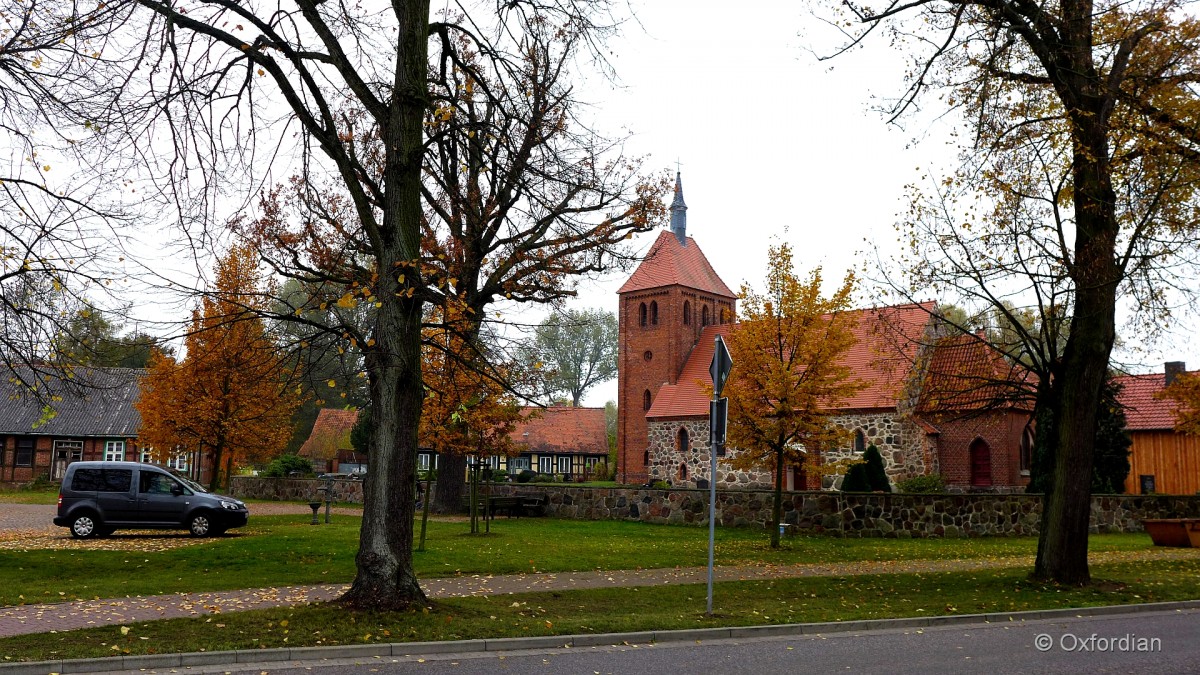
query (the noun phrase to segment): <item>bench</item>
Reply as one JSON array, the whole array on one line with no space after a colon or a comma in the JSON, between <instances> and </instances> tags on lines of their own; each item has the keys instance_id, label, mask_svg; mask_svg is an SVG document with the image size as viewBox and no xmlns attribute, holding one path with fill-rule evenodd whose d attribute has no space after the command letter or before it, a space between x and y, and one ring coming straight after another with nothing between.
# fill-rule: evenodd
<instances>
[{"instance_id":1,"label":"bench","mask_svg":"<svg viewBox=\"0 0 1200 675\"><path fill-rule=\"evenodd\" d=\"M524 495L517 495L517 498L521 500L521 506L522 510L533 515L544 515L545 508L549 500L545 495L539 494L528 494Z\"/></svg>"},{"instance_id":2,"label":"bench","mask_svg":"<svg viewBox=\"0 0 1200 675\"><path fill-rule=\"evenodd\" d=\"M1171 519L1146 519L1142 521L1145 531L1151 536L1153 543L1157 546L1184 547L1200 548L1200 518L1175 518Z\"/></svg>"},{"instance_id":3,"label":"bench","mask_svg":"<svg viewBox=\"0 0 1200 675\"><path fill-rule=\"evenodd\" d=\"M523 503L521 497L502 495L480 496L476 497L477 510L487 518L494 519L497 513L503 511L509 518L522 515ZM466 495L462 501L465 511L470 512L471 508L470 497Z\"/></svg>"}]
</instances>

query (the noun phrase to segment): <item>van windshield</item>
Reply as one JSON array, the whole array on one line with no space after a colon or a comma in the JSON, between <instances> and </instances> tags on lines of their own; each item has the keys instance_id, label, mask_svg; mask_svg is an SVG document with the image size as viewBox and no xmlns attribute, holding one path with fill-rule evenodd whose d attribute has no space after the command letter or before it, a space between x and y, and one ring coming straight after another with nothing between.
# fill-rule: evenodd
<instances>
[{"instance_id":1,"label":"van windshield","mask_svg":"<svg viewBox=\"0 0 1200 675\"><path fill-rule=\"evenodd\" d=\"M184 484L189 488L198 493L206 493L209 491L199 484L192 480L182 473L173 469L168 469L172 476Z\"/></svg>"}]
</instances>

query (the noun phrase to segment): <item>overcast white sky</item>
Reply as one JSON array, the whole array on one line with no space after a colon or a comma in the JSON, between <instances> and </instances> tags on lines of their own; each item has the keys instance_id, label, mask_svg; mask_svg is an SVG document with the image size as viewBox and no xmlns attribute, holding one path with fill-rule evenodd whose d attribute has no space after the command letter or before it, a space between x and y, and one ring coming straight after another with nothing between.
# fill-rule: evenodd
<instances>
[{"instance_id":1,"label":"overcast white sky","mask_svg":"<svg viewBox=\"0 0 1200 675\"><path fill-rule=\"evenodd\" d=\"M745 281L760 287L767 249L773 237L791 242L802 271L823 264L827 279L839 279L845 269L859 266L876 245L891 252L897 214L905 210L904 185L937 179L956 164L957 148L948 142L951 120L936 121L937 102L931 100L925 118L905 120L905 128L889 126L874 105L901 92L904 58L881 40L831 61L819 62L809 47L834 44L830 33L799 3L782 0L745 0L735 5L717 0L670 1L628 0L638 19L628 22L621 37L606 44L620 81L616 84L597 78L580 84L577 97L593 104L587 115L609 136L631 133L627 153L648 156L651 170L673 170L679 159L688 211L688 229L727 284L735 290ZM1200 360L1188 327L1139 353L1126 348L1114 356L1136 373L1159 369L1163 360ZM616 274L581 286L581 297L570 306L617 310L616 290L628 274ZM616 397L615 379L590 391L584 403L596 406ZM636 242L643 252L658 234L649 232Z\"/></svg>"},{"instance_id":2,"label":"overcast white sky","mask_svg":"<svg viewBox=\"0 0 1200 675\"><path fill-rule=\"evenodd\" d=\"M635 4L640 26L629 24L622 39L610 45L622 88L590 84L581 97L596 103L596 120L607 131L627 127L634 135L627 148L632 154L650 154L652 166L673 169L677 157L681 163L689 231L728 286L736 290L744 280L760 287L767 247L774 236L792 243L800 268L824 265L827 280L860 263L876 241L887 250L895 239L894 222L904 207L904 185L939 175L955 164L957 150L947 143L950 122L927 118L906 120L904 129L889 125L873 105L902 91L903 58L881 41L828 62L819 62L809 48L828 35L801 3L763 0L746 2L651 2ZM1200 363L1187 330L1140 353L1127 348L1114 355L1137 372L1160 369L1163 360L1189 360ZM576 305L617 310L616 290L626 275L587 285ZM600 405L617 396L615 379L590 391L585 404ZM652 232L639 239L643 250L658 234Z\"/></svg>"}]
</instances>

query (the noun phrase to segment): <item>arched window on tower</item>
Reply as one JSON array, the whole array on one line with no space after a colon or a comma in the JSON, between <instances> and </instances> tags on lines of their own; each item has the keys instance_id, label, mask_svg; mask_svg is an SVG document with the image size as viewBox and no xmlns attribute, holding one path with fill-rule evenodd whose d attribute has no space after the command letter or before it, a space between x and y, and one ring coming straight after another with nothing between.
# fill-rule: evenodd
<instances>
[{"instance_id":1,"label":"arched window on tower","mask_svg":"<svg viewBox=\"0 0 1200 675\"><path fill-rule=\"evenodd\" d=\"M647 326L647 307L645 303L640 303L639 310L639 325L643 327Z\"/></svg>"},{"instance_id":2,"label":"arched window on tower","mask_svg":"<svg viewBox=\"0 0 1200 675\"><path fill-rule=\"evenodd\" d=\"M709 307L706 305L702 307L701 316L701 326L705 326L709 325L710 321L710 316Z\"/></svg>"},{"instance_id":3,"label":"arched window on tower","mask_svg":"<svg viewBox=\"0 0 1200 675\"><path fill-rule=\"evenodd\" d=\"M860 429L855 431L854 436L854 451L861 454L861 453L865 452L866 446L865 436L862 430Z\"/></svg>"},{"instance_id":4,"label":"arched window on tower","mask_svg":"<svg viewBox=\"0 0 1200 675\"><path fill-rule=\"evenodd\" d=\"M686 462L681 462L679 466L677 477L678 477L678 480L683 481L687 480L688 473L687 466Z\"/></svg>"},{"instance_id":5,"label":"arched window on tower","mask_svg":"<svg viewBox=\"0 0 1200 675\"><path fill-rule=\"evenodd\" d=\"M720 310L720 314L719 323L722 325L726 324L728 319L727 309L723 307Z\"/></svg>"},{"instance_id":6,"label":"arched window on tower","mask_svg":"<svg viewBox=\"0 0 1200 675\"><path fill-rule=\"evenodd\" d=\"M651 325L658 325L658 306L656 301L652 301L650 305L650 321Z\"/></svg>"},{"instance_id":7,"label":"arched window on tower","mask_svg":"<svg viewBox=\"0 0 1200 675\"><path fill-rule=\"evenodd\" d=\"M647 411L651 408L652 400L651 392L649 390L645 390L643 397L643 409Z\"/></svg>"},{"instance_id":8,"label":"arched window on tower","mask_svg":"<svg viewBox=\"0 0 1200 675\"><path fill-rule=\"evenodd\" d=\"M691 325L691 308L690 301L685 300L683 307L683 325Z\"/></svg>"},{"instance_id":9,"label":"arched window on tower","mask_svg":"<svg viewBox=\"0 0 1200 675\"><path fill-rule=\"evenodd\" d=\"M690 449L690 439L689 434L686 428L681 427L677 433L677 450L682 456L686 456Z\"/></svg>"}]
</instances>

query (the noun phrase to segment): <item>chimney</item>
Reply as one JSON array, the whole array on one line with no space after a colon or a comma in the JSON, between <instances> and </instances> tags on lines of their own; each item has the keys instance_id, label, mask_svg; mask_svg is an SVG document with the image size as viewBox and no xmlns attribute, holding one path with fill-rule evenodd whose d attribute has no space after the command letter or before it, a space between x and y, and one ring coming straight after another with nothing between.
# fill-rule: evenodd
<instances>
[{"instance_id":1,"label":"chimney","mask_svg":"<svg viewBox=\"0 0 1200 675\"><path fill-rule=\"evenodd\" d=\"M1179 376L1186 372L1186 366L1185 362L1179 361L1174 361L1170 362L1165 362L1164 366L1165 382L1165 386L1170 386L1175 380Z\"/></svg>"}]
</instances>

